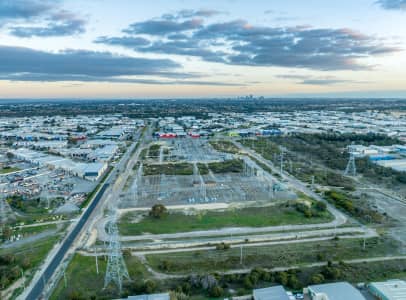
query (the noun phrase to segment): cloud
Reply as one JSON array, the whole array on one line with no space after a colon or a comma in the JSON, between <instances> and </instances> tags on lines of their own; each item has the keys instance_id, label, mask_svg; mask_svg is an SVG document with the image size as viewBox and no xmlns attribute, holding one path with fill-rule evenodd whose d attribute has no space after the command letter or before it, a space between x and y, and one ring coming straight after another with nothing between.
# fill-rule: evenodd
<instances>
[{"instance_id":1,"label":"cloud","mask_svg":"<svg viewBox=\"0 0 406 300\"><path fill-rule=\"evenodd\" d=\"M119 76L150 75L154 75L168 77L177 76L174 70L180 67L180 65L168 59L152 59L123 56L116 56L108 52L99 52L80 50L68 50L63 52L53 53L35 50L28 48L5 46L0 46L0 73L3 79L8 78L15 80L34 80L38 79L51 81L54 80L58 81L65 80L86 81L86 78L97 78L101 80Z\"/></svg>"},{"instance_id":2,"label":"cloud","mask_svg":"<svg viewBox=\"0 0 406 300\"><path fill-rule=\"evenodd\" d=\"M236 20L220 23L213 23L206 25L200 20L180 22L169 20L152 20L133 24L125 32L134 38L139 38L138 33L150 38L150 44L136 45L128 45L127 41L115 40L115 44L130 48L139 52L145 52L198 57L205 61L224 63L223 64L248 66L302 68L325 71L330 70L358 70L371 68L359 59L392 53L400 49L384 45L381 39L370 36L345 28L338 29L303 27L272 27L251 25L246 20ZM113 44L107 39L106 44Z\"/></svg>"},{"instance_id":3,"label":"cloud","mask_svg":"<svg viewBox=\"0 0 406 300\"><path fill-rule=\"evenodd\" d=\"M85 32L86 21L73 13L61 8L62 1L58 0L53 1L47 0L0 0L0 26L7 26L11 35L24 38L36 36L42 37L63 36L78 34ZM13 25L13 23L21 23L21 21L30 24L20 25Z\"/></svg>"},{"instance_id":4,"label":"cloud","mask_svg":"<svg viewBox=\"0 0 406 300\"><path fill-rule=\"evenodd\" d=\"M0 20L15 19L26 19L39 16L55 8L58 1L36 0L2 0L0 3Z\"/></svg>"},{"instance_id":5,"label":"cloud","mask_svg":"<svg viewBox=\"0 0 406 300\"><path fill-rule=\"evenodd\" d=\"M176 84L183 85L239 86L242 84L224 82L197 80L190 79L203 77L201 74L191 73L184 73L175 71L181 67L178 63L168 59L152 59L113 55L112 53L106 52L99 52L80 50L67 50L63 52L53 53L35 50L28 48L5 46L0 46L0 80L21 81L34 81L55 82L62 81L85 82L137 83L142 84L172 85ZM143 78L146 76L152 76L156 78Z\"/></svg>"},{"instance_id":6,"label":"cloud","mask_svg":"<svg viewBox=\"0 0 406 300\"><path fill-rule=\"evenodd\" d=\"M310 85L316 85L320 86L327 85L332 85L348 83L366 83L364 82L341 79L340 79L333 76L323 76L321 77L309 75L295 74L286 74L284 75L278 75L275 77L283 79L292 80L299 84Z\"/></svg>"},{"instance_id":7,"label":"cloud","mask_svg":"<svg viewBox=\"0 0 406 300\"><path fill-rule=\"evenodd\" d=\"M60 36L66 36L70 35L79 34L85 32L85 20L79 18L72 13L68 11L63 11L58 12L54 14L48 19L48 23L44 26L27 26L11 27L10 34L20 37L28 37L37 36L41 37Z\"/></svg>"},{"instance_id":8,"label":"cloud","mask_svg":"<svg viewBox=\"0 0 406 300\"><path fill-rule=\"evenodd\" d=\"M172 33L180 33L185 31L189 31L195 29L197 29L202 26L203 21L200 19L193 19L180 22L171 20L150 20L142 22L132 23L128 28L124 30L125 33L132 34L137 34L160 35L164 35Z\"/></svg>"},{"instance_id":9,"label":"cloud","mask_svg":"<svg viewBox=\"0 0 406 300\"><path fill-rule=\"evenodd\" d=\"M196 18L194 17L207 18L212 17L216 15L224 14L225 13L217 10L209 9L200 9L196 10L188 9L183 9L185 10L181 10L174 14L166 14L162 15L162 19L170 20L174 20L188 18Z\"/></svg>"},{"instance_id":10,"label":"cloud","mask_svg":"<svg viewBox=\"0 0 406 300\"><path fill-rule=\"evenodd\" d=\"M406 10L406 0L379 0L375 2L380 5L383 8L389 10Z\"/></svg>"},{"instance_id":11,"label":"cloud","mask_svg":"<svg viewBox=\"0 0 406 300\"><path fill-rule=\"evenodd\" d=\"M135 48L141 46L145 46L150 44L150 41L144 38L140 37L133 37L129 36L119 37L109 37L103 36L98 38L93 42L98 43L112 45L117 45L129 48Z\"/></svg>"}]
</instances>

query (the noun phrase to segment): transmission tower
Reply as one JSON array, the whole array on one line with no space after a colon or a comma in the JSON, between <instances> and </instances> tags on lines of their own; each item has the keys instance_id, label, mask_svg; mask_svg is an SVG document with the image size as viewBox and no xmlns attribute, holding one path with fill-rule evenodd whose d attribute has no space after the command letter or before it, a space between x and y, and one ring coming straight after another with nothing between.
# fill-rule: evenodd
<instances>
[{"instance_id":1,"label":"transmission tower","mask_svg":"<svg viewBox=\"0 0 406 300\"><path fill-rule=\"evenodd\" d=\"M105 276L104 289L111 283L115 284L119 290L121 295L123 280L125 279L130 280L128 272L123 256L121 246L119 239L119 235L115 217L113 220L109 222L108 227L109 240L108 251L108 259L106 272Z\"/></svg>"},{"instance_id":2,"label":"transmission tower","mask_svg":"<svg viewBox=\"0 0 406 300\"><path fill-rule=\"evenodd\" d=\"M0 194L0 233L1 237L3 234L3 230L6 223L6 218L5 203L5 199L2 194L1 196Z\"/></svg>"},{"instance_id":3,"label":"transmission tower","mask_svg":"<svg viewBox=\"0 0 406 300\"><path fill-rule=\"evenodd\" d=\"M281 176L283 174L284 160L284 151L282 148L280 156L280 172Z\"/></svg>"},{"instance_id":4,"label":"transmission tower","mask_svg":"<svg viewBox=\"0 0 406 300\"><path fill-rule=\"evenodd\" d=\"M356 176L356 172L355 157L354 153L350 152L350 157L345 170L344 175L347 176Z\"/></svg>"}]
</instances>

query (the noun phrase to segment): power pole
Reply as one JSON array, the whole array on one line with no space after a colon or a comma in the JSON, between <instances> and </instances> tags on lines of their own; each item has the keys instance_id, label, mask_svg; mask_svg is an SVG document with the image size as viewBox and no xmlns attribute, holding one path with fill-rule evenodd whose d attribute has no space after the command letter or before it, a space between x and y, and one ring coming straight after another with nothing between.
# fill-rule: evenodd
<instances>
[{"instance_id":1,"label":"power pole","mask_svg":"<svg viewBox=\"0 0 406 300\"><path fill-rule=\"evenodd\" d=\"M240 245L240 265L244 264L243 263L243 247L244 246Z\"/></svg>"},{"instance_id":2,"label":"power pole","mask_svg":"<svg viewBox=\"0 0 406 300\"><path fill-rule=\"evenodd\" d=\"M347 176L356 176L356 172L355 157L354 153L350 152L350 157L345 170L344 175Z\"/></svg>"},{"instance_id":3,"label":"power pole","mask_svg":"<svg viewBox=\"0 0 406 300\"><path fill-rule=\"evenodd\" d=\"M312 175L311 180L311 189L314 189L315 177L316 176Z\"/></svg>"},{"instance_id":4,"label":"power pole","mask_svg":"<svg viewBox=\"0 0 406 300\"><path fill-rule=\"evenodd\" d=\"M106 288L109 284L113 282L117 287L121 295L123 280L125 279L130 280L127 268L123 257L119 235L115 217L112 218L114 219L110 221L108 225L109 240L108 253L108 259L106 272L105 277L104 288Z\"/></svg>"},{"instance_id":5,"label":"power pole","mask_svg":"<svg viewBox=\"0 0 406 300\"><path fill-rule=\"evenodd\" d=\"M283 166L284 152L282 148L280 158L280 173L282 176L283 172Z\"/></svg>"},{"instance_id":6,"label":"power pole","mask_svg":"<svg viewBox=\"0 0 406 300\"><path fill-rule=\"evenodd\" d=\"M6 222L5 202L5 199L1 194L0 197L0 234L1 238L3 236L3 232Z\"/></svg>"},{"instance_id":7,"label":"power pole","mask_svg":"<svg viewBox=\"0 0 406 300\"><path fill-rule=\"evenodd\" d=\"M98 261L97 249L95 246L95 259L96 269L96 273L99 274Z\"/></svg>"}]
</instances>

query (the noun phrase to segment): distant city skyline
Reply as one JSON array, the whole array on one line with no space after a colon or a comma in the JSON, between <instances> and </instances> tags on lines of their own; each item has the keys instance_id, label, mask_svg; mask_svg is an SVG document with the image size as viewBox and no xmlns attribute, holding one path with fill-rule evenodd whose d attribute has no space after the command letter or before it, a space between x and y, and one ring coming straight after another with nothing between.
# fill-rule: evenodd
<instances>
[{"instance_id":1,"label":"distant city skyline","mask_svg":"<svg viewBox=\"0 0 406 300\"><path fill-rule=\"evenodd\" d=\"M252 94L258 97L406 97L406 0L362 0L324 1L320 0L298 1L254 0L249 2L240 0L189 0L159 0L155 1L107 0L0 0L0 98L172 98L195 97L234 97Z\"/></svg>"}]
</instances>

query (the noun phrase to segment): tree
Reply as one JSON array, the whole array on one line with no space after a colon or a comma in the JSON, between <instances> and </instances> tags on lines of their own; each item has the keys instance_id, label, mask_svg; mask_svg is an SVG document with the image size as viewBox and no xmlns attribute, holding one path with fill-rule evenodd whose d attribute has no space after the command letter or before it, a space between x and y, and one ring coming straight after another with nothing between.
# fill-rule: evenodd
<instances>
[{"instance_id":1,"label":"tree","mask_svg":"<svg viewBox=\"0 0 406 300\"><path fill-rule=\"evenodd\" d=\"M144 285L144 289L147 294L150 294L154 292L157 286L157 283L156 285L155 281L150 280L146 280Z\"/></svg>"},{"instance_id":2,"label":"tree","mask_svg":"<svg viewBox=\"0 0 406 300\"><path fill-rule=\"evenodd\" d=\"M317 203L316 201L315 207L317 210L323 212L327 210L327 206L324 202L318 201Z\"/></svg>"},{"instance_id":3,"label":"tree","mask_svg":"<svg viewBox=\"0 0 406 300\"><path fill-rule=\"evenodd\" d=\"M318 274L314 274L311 278L312 285L313 284L319 284L323 283L325 279L322 273L321 275L320 273Z\"/></svg>"},{"instance_id":4,"label":"tree","mask_svg":"<svg viewBox=\"0 0 406 300\"><path fill-rule=\"evenodd\" d=\"M276 281L282 285L286 286L288 282L288 275L287 273L282 271L283 272L279 272L276 277Z\"/></svg>"},{"instance_id":5,"label":"tree","mask_svg":"<svg viewBox=\"0 0 406 300\"><path fill-rule=\"evenodd\" d=\"M167 209L164 205L160 204L155 204L151 209L151 210L149 213L150 216L154 218L160 219L164 218L167 214Z\"/></svg>"},{"instance_id":6,"label":"tree","mask_svg":"<svg viewBox=\"0 0 406 300\"><path fill-rule=\"evenodd\" d=\"M209 295L212 297L221 297L223 294L223 289L219 286L217 285L215 286L211 289L210 290Z\"/></svg>"}]
</instances>

